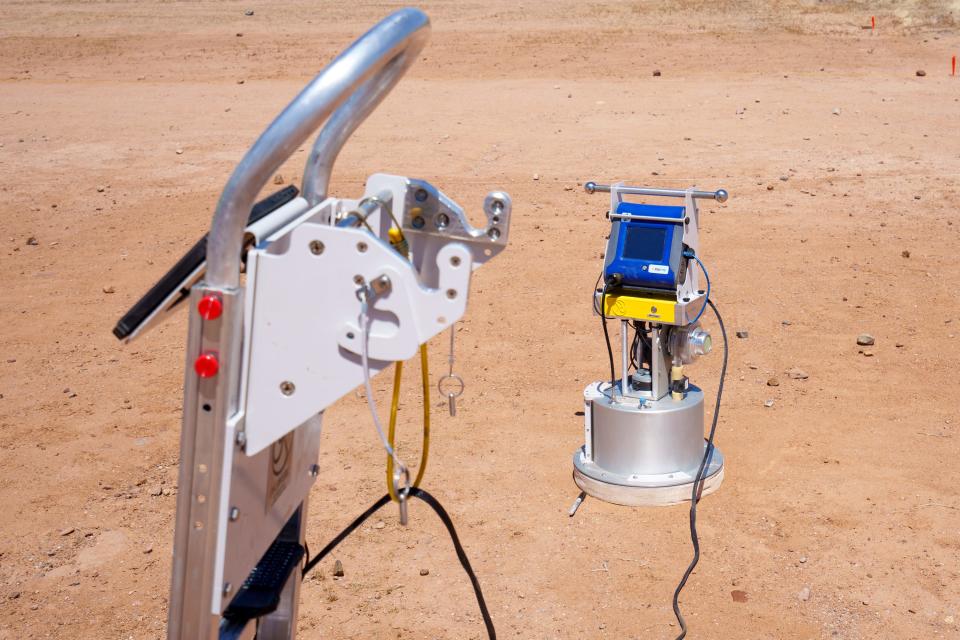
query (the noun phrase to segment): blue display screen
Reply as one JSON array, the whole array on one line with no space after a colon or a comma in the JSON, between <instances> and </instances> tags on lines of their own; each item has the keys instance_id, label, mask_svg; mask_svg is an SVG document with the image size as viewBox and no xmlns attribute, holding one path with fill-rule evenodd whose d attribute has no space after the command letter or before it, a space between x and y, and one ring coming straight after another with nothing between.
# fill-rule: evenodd
<instances>
[{"instance_id":1,"label":"blue display screen","mask_svg":"<svg viewBox=\"0 0 960 640\"><path fill-rule=\"evenodd\" d=\"M626 237L624 242L622 254L622 258L656 262L660 262L663 258L667 230L661 227L626 225Z\"/></svg>"}]
</instances>

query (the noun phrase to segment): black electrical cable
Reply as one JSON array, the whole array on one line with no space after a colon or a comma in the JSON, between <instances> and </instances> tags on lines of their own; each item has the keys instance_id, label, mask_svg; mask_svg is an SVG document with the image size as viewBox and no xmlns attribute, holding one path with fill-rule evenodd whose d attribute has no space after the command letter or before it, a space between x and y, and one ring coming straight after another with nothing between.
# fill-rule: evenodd
<instances>
[{"instance_id":1,"label":"black electrical cable","mask_svg":"<svg viewBox=\"0 0 960 640\"><path fill-rule=\"evenodd\" d=\"M694 553L693 558L683 575L673 595L673 610L682 630L675 640L682 640L686 637L687 631L686 623L679 609L679 596L681 592L698 563L700 555L700 549L696 525L696 515L697 505L701 497L706 471L712 458L714 450L714 439L717 425L728 360L728 347L727 336L721 315L712 300L708 298L707 303L713 311L717 319L723 339L724 349L720 377L712 422L707 441L706 449L694 481L692 489L689 519L690 523L690 532Z\"/></svg>"},{"instance_id":2,"label":"black electrical cable","mask_svg":"<svg viewBox=\"0 0 960 640\"><path fill-rule=\"evenodd\" d=\"M611 378L611 386L616 386L616 376L611 344L607 327L607 317L605 313L606 306L605 301L607 293L609 287L609 283L605 283L603 289L601 300L601 308L600 313L604 337L608 354Z\"/></svg>"},{"instance_id":3,"label":"black electrical cable","mask_svg":"<svg viewBox=\"0 0 960 640\"><path fill-rule=\"evenodd\" d=\"M451 518L437 499L421 488L415 487L410 489L408 498L417 498L429 505L440 519L446 528L454 546L458 559L469 578L473 587L489 640L496 640L496 632L482 593L480 585L458 536ZM305 565L302 576L304 579L307 574L312 569L341 542L360 526L372 515L391 501L390 494L385 494L352 522L312 558Z\"/></svg>"}]
</instances>

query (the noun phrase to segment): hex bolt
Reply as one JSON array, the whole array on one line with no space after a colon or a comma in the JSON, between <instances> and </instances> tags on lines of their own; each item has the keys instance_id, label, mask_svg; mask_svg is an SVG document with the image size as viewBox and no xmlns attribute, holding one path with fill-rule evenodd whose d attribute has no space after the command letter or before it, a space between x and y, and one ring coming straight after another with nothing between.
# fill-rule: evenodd
<instances>
[{"instance_id":1,"label":"hex bolt","mask_svg":"<svg viewBox=\"0 0 960 640\"><path fill-rule=\"evenodd\" d=\"M449 226L450 220L448 215L444 213L439 213L435 219L435 223L438 229L444 229Z\"/></svg>"},{"instance_id":2,"label":"hex bolt","mask_svg":"<svg viewBox=\"0 0 960 640\"><path fill-rule=\"evenodd\" d=\"M490 228L487 233L490 238L495 241L499 239L501 235L500 230L495 228Z\"/></svg>"},{"instance_id":3,"label":"hex bolt","mask_svg":"<svg viewBox=\"0 0 960 640\"><path fill-rule=\"evenodd\" d=\"M371 283L371 287L376 294L381 295L391 290L392 283L387 275L381 275L373 280Z\"/></svg>"},{"instance_id":4,"label":"hex bolt","mask_svg":"<svg viewBox=\"0 0 960 640\"><path fill-rule=\"evenodd\" d=\"M295 391L295 386L293 382L289 381L283 381L280 385L280 389L283 395L287 396L291 396Z\"/></svg>"},{"instance_id":5,"label":"hex bolt","mask_svg":"<svg viewBox=\"0 0 960 640\"><path fill-rule=\"evenodd\" d=\"M324 252L325 246L323 242L319 240L312 240L309 244L309 249L313 255L320 255Z\"/></svg>"}]
</instances>

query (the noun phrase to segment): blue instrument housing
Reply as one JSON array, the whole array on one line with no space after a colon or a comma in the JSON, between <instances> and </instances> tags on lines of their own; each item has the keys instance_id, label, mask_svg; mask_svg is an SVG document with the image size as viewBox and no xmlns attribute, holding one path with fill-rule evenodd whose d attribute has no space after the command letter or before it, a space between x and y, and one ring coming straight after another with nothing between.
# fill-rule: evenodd
<instances>
[{"instance_id":1,"label":"blue instrument housing","mask_svg":"<svg viewBox=\"0 0 960 640\"><path fill-rule=\"evenodd\" d=\"M604 269L604 281L614 274L620 274L623 286L660 290L675 290L680 279L683 230L685 208L681 206L668 206L621 202L614 213L662 219L646 220L614 219L608 244Z\"/></svg>"}]
</instances>

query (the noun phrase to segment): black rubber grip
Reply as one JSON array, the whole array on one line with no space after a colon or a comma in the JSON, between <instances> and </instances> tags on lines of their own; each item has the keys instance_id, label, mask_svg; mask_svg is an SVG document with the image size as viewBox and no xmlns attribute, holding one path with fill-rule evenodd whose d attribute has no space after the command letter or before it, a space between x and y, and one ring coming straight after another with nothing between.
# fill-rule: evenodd
<instances>
[{"instance_id":1,"label":"black rubber grip","mask_svg":"<svg viewBox=\"0 0 960 640\"><path fill-rule=\"evenodd\" d=\"M193 245L159 281L125 313L113 329L113 334L119 339L123 340L133 333L179 286L206 260L206 251L207 233L197 243ZM296 198L299 193L297 187L290 185L265 198L254 205L248 220L248 225L258 221ZM183 288L180 292L180 297L172 304L171 309L189 296L189 289Z\"/></svg>"}]
</instances>

